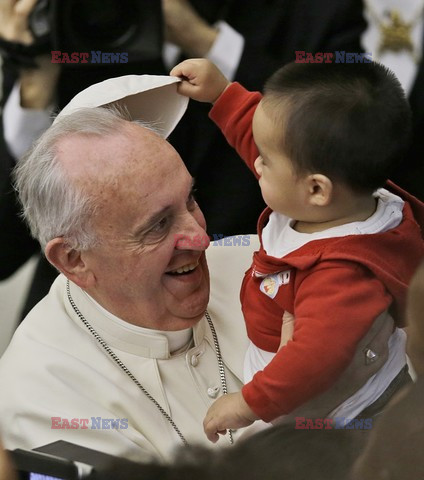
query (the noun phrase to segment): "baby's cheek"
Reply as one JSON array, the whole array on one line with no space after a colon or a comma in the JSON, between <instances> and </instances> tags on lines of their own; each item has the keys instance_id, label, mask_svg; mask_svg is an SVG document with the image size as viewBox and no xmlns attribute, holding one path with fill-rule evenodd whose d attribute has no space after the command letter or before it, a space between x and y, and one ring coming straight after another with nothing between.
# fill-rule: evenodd
<instances>
[{"instance_id":1,"label":"baby's cheek","mask_svg":"<svg viewBox=\"0 0 424 480\"><path fill-rule=\"evenodd\" d=\"M257 174L260 176L262 175L262 163L261 158L262 157L258 156L255 161L254 163L254 167Z\"/></svg>"}]
</instances>

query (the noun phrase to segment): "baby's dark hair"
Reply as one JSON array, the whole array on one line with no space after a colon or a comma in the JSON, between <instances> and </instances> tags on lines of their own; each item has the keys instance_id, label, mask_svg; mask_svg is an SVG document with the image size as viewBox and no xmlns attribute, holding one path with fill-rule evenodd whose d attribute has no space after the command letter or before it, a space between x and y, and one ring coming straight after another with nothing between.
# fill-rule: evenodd
<instances>
[{"instance_id":1,"label":"baby's dark hair","mask_svg":"<svg viewBox=\"0 0 424 480\"><path fill-rule=\"evenodd\" d=\"M291 160L297 173L321 173L333 180L341 182L358 192L371 192L383 185L403 158L409 144L411 128L411 112L403 90L395 75L381 64L373 62L352 64L336 63L291 63L276 71L265 84L263 106L282 127L281 141L284 152Z\"/></svg>"}]
</instances>

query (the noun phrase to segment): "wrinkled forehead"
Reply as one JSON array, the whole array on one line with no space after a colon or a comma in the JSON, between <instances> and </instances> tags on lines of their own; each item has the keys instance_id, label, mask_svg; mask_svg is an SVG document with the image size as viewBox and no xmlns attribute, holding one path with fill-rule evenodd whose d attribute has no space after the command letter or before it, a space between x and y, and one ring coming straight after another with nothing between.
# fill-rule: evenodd
<instances>
[{"instance_id":1,"label":"wrinkled forehead","mask_svg":"<svg viewBox=\"0 0 424 480\"><path fill-rule=\"evenodd\" d=\"M154 132L142 126L124 121L121 129L106 135L88 134L75 134L69 135L59 140L56 146L56 156L61 165L70 178L78 182L90 179L94 184L101 183L103 179L112 176L133 175L137 171L148 176L152 170L158 170L163 165L173 165L175 169L182 164L180 157L170 144Z\"/></svg>"}]
</instances>

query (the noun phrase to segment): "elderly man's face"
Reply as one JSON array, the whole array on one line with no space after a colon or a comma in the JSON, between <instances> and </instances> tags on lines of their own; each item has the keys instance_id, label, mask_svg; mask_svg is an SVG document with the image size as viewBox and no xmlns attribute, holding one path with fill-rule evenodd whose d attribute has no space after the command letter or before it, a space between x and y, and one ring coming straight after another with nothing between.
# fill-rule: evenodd
<instances>
[{"instance_id":1,"label":"elderly man's face","mask_svg":"<svg viewBox=\"0 0 424 480\"><path fill-rule=\"evenodd\" d=\"M60 154L66 168L77 181L96 196L98 204L94 225L100 240L100 245L81 254L85 266L90 272L90 283L85 288L101 305L114 314L131 323L150 328L169 330L178 330L191 326L201 318L206 308L209 296L209 277L204 251L208 244L203 215L192 195L192 179L176 151L167 142L142 127L128 124L125 129L125 135L121 133L104 139L74 137L61 141Z\"/></svg>"}]
</instances>

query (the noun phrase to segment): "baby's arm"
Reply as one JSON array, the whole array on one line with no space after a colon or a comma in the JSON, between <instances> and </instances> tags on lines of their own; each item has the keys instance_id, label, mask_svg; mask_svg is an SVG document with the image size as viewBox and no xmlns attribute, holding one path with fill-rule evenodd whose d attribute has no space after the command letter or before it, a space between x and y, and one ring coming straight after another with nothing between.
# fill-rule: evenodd
<instances>
[{"instance_id":1,"label":"baby's arm","mask_svg":"<svg viewBox=\"0 0 424 480\"><path fill-rule=\"evenodd\" d=\"M215 443L218 439L220 434L225 434L227 429L235 429L249 426L259 418L253 411L245 401L241 392L225 395L216 400L208 410L203 423L204 430L209 440ZM292 314L285 312L283 319L280 344L279 349L285 346L293 338L294 324L295 320Z\"/></svg>"},{"instance_id":2,"label":"baby's arm","mask_svg":"<svg viewBox=\"0 0 424 480\"><path fill-rule=\"evenodd\" d=\"M248 426L260 418L250 409L245 401L241 392L224 395L215 401L206 414L203 424L204 430L209 440L214 443L219 439L219 434L225 434L227 429L236 429Z\"/></svg>"},{"instance_id":3,"label":"baby's arm","mask_svg":"<svg viewBox=\"0 0 424 480\"><path fill-rule=\"evenodd\" d=\"M309 418L326 418L335 407L339 405L359 389L384 365L388 357L388 342L393 330L394 322L386 310L374 320L372 326L358 344L352 360L337 382L331 388L321 395L302 405L291 413L291 415L279 418L277 422L285 421L290 422L297 416L301 416ZM217 399L209 409L204 421L204 430L211 441L216 442L219 434L225 434L228 428L239 428L250 425L257 417L245 401L240 391L233 394L229 394ZM364 348L369 348L378 354L375 362L368 364L364 361Z\"/></svg>"},{"instance_id":4,"label":"baby's arm","mask_svg":"<svg viewBox=\"0 0 424 480\"><path fill-rule=\"evenodd\" d=\"M178 86L178 92L182 95L187 96L197 101L204 102L214 103L227 87L231 83L213 63L205 59L190 59L184 61L177 65L171 70L170 75L179 77L183 80Z\"/></svg>"},{"instance_id":5,"label":"baby's arm","mask_svg":"<svg viewBox=\"0 0 424 480\"><path fill-rule=\"evenodd\" d=\"M178 87L178 92L183 95L188 96L198 101L215 103L210 113L210 117L221 130L227 141L237 152L257 178L254 163L259 154L253 139L252 128L252 121L255 110L263 95L257 92L249 92L236 82L231 84L222 74L212 62L202 59L193 59L184 61L175 67L169 74L183 78Z\"/></svg>"},{"instance_id":6,"label":"baby's arm","mask_svg":"<svg viewBox=\"0 0 424 480\"><path fill-rule=\"evenodd\" d=\"M270 363L253 377L252 381L245 385L242 390L245 401L253 411L265 421L270 421L282 415L289 413L304 403L320 394L334 384L353 357L357 344L371 327L374 319L391 304L392 298L377 279L371 277L366 269L347 262L323 262L311 273L301 280L296 295L294 309L295 320L293 338L285 347L280 349Z\"/></svg>"}]
</instances>

